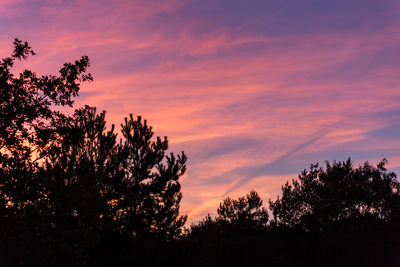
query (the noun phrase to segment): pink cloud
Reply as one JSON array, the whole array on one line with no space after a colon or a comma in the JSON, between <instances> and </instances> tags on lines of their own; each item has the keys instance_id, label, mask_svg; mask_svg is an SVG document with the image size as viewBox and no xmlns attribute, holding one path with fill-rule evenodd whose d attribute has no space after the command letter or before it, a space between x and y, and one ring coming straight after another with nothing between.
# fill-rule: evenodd
<instances>
[{"instance_id":1,"label":"pink cloud","mask_svg":"<svg viewBox=\"0 0 400 267\"><path fill-rule=\"evenodd\" d=\"M224 193L243 178L235 170L251 166L261 166L279 158L314 136L316 132L327 131L323 137L302 149L301 153L327 153L339 146L346 146L352 151L376 150L400 147L399 142L378 141L370 137L369 132L390 124L385 117L373 118L372 114L398 108L400 81L398 77L399 64L390 64L390 56L384 56L400 45L397 23L362 31L339 31L292 33L278 35L256 34L244 30L256 26L266 30L277 17L268 15L250 19L239 25L227 24L216 29L213 27L220 18L210 21L200 18L183 19L178 16L179 10L194 1L99 1L81 0L71 2L49 1L39 7L35 19L41 22L33 32L28 32L22 19L18 27L19 38L26 37L38 55L18 68L28 67L41 73L56 73L62 62L73 60L84 54L90 56L95 82L82 85L82 98L77 100L77 106L88 104L108 111L107 118L118 126L127 114L143 115L155 129L156 135L168 135L172 150L186 150L189 157L189 170L183 181L183 211L196 221L209 212L215 212L217 204L225 197ZM255 188L267 198L277 193L280 185L287 179L287 175L259 174L230 193L234 196L245 195L251 188ZM259 141L231 152L210 154L208 158L199 158L198 154L204 153L204 144L231 138L241 141L245 137ZM15 1L8 0L0 3L0 14L13 14ZM2 55L9 55L11 36L9 40L1 40L0 51ZM231 176L217 184L212 180L231 172ZM26 7L18 10L19 14L26 12ZM303 162L305 167L312 162ZM14 33L5 32L6 37ZM393 157L395 163L398 157Z\"/></svg>"}]
</instances>

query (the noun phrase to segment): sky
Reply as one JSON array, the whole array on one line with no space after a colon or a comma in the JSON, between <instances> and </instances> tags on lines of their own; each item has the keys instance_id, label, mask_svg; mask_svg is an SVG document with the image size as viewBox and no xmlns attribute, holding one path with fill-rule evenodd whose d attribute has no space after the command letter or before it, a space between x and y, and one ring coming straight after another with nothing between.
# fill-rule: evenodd
<instances>
[{"instance_id":1,"label":"sky","mask_svg":"<svg viewBox=\"0 0 400 267\"><path fill-rule=\"evenodd\" d=\"M10 55L14 37L27 41L38 54L22 65L40 74L56 74L63 63L88 55L91 61L90 71L95 78L92 83L82 85L75 107L87 104L107 111L107 121L118 126L129 113L143 116L153 127L156 136L168 136L171 152L185 151L188 156L188 171L181 180L183 196L180 213L189 215L189 222L200 220L209 213L214 216L219 203L225 198L243 196L254 188L268 205L268 199L274 199L280 194L282 185L312 163L352 158L356 165L367 160L375 164L386 156L391 171L400 172L400 0L131 0L0 0L0 58Z\"/></svg>"}]
</instances>

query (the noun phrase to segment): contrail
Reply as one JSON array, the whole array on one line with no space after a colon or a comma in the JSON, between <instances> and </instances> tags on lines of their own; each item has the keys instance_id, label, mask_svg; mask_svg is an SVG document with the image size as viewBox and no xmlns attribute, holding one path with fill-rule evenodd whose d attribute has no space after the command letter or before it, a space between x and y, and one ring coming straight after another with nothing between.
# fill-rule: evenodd
<instances>
[{"instance_id":1,"label":"contrail","mask_svg":"<svg viewBox=\"0 0 400 267\"><path fill-rule=\"evenodd\" d=\"M251 172L246 175L241 179L240 179L230 188L222 195L226 197L229 194L233 192L235 190L248 183L261 174L265 173L265 171L269 169L279 162L286 159L294 154L317 141L327 134L330 130L330 129L331 128L320 131L311 138L311 139L297 146L285 154L272 161L268 163L263 165L255 170Z\"/></svg>"}]
</instances>

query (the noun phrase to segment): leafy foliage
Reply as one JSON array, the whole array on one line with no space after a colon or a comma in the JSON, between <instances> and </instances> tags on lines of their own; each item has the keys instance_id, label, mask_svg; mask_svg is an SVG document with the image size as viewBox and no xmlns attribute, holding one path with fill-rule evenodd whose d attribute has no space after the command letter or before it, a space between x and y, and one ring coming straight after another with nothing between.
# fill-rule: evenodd
<instances>
[{"instance_id":1,"label":"leafy foliage","mask_svg":"<svg viewBox=\"0 0 400 267\"><path fill-rule=\"evenodd\" d=\"M142 121L140 116L136 121L131 115L129 120L126 119L124 125L122 125L122 132L125 142L120 143L117 147L117 160L118 164L117 168L120 174L113 177L120 177L114 181L118 183L111 188L119 188L113 191L115 203L114 214L117 217L120 224L120 231L136 236L146 233L150 233L158 238L165 239L173 238L180 234L180 230L186 220L186 217L179 217L179 206L182 196L180 192L181 187L178 181L181 176L185 173L186 169L185 163L187 159L184 153L180 155L176 156L172 153L166 156L165 152L168 148L168 140L157 137L156 141L151 141L153 135L152 128L148 126L146 121Z\"/></svg>"},{"instance_id":2,"label":"leafy foliage","mask_svg":"<svg viewBox=\"0 0 400 267\"><path fill-rule=\"evenodd\" d=\"M219 206L217 210L217 216L213 218L209 215L196 224L192 224L181 241L184 248L182 249L192 261L192 266L206 266L210 265L215 266L251 266L259 264L262 247L259 242L267 229L268 217L268 211L262 206L263 202L257 192L253 190L245 196L237 199L226 198ZM185 261L180 265L185 266Z\"/></svg>"},{"instance_id":3,"label":"leafy foliage","mask_svg":"<svg viewBox=\"0 0 400 267\"><path fill-rule=\"evenodd\" d=\"M48 144L56 141L56 130L54 126L65 120L65 116L58 112L52 110L51 106L73 105L73 97L78 95L80 82L92 79L90 74L86 74L86 69L89 65L89 59L85 56L74 63L67 63L61 68L59 76L38 76L30 70L25 70L17 77L10 71L16 61L26 59L30 55L36 55L27 43L16 39L14 43L14 50L11 56L2 59L0 65L0 225L3 230L0 235L1 247L3 252L13 248L7 256L10 260L13 256L22 263L24 258L34 257L41 245L52 243L48 236L51 226L46 219L51 213L48 206L46 183L39 175L40 162L48 155Z\"/></svg>"},{"instance_id":4,"label":"leafy foliage","mask_svg":"<svg viewBox=\"0 0 400 267\"><path fill-rule=\"evenodd\" d=\"M76 110L71 116L55 111L54 107L72 106L74 97L78 96L80 82L93 80L86 70L90 64L86 55L76 62L63 64L58 76L39 76L27 69L17 77L10 71L16 62L35 54L27 43L16 39L12 55L0 61L0 228L0 266L159 266L163 265L202 266L397 266L399 261L398 251L400 244L398 240L400 217L400 186L395 174L386 170L386 159L375 166L367 163L355 168L351 161L326 163L326 169L313 164L299 175L299 179L282 186L282 197L268 201L274 217L271 221L256 190L238 199L227 198L220 205L214 218L209 215L182 234L180 233L187 217L178 215L182 196L179 180L186 171L186 154L168 153L168 138L155 137L152 128L140 117L129 116L121 126L122 137L118 138L115 128L106 129L105 112L97 113L95 108L86 106Z\"/></svg>"},{"instance_id":5,"label":"leafy foliage","mask_svg":"<svg viewBox=\"0 0 400 267\"><path fill-rule=\"evenodd\" d=\"M399 199L400 189L400 184L396 179L396 175L392 172L387 172L385 167L388 162L384 159L375 167L367 162L355 169L350 159L345 162L326 163L326 169L321 168L316 165L311 165L310 171L304 170L299 176L299 180L293 180L291 184L287 182L282 188L282 197L274 201L270 201L270 207L273 212L274 218L273 223L281 226L294 227L299 227L305 230L323 230L331 224L352 219L352 220L366 218L387 221L394 215L393 205Z\"/></svg>"},{"instance_id":6,"label":"leafy foliage","mask_svg":"<svg viewBox=\"0 0 400 267\"><path fill-rule=\"evenodd\" d=\"M182 242L182 249L195 262L192 266L209 266L211 261L215 266L335 266L397 266L400 259L398 253L400 242L396 237L399 233L400 209L399 183L396 179L395 174L386 170L386 160L382 160L376 167L367 162L357 168L350 161L327 163L325 169L312 165L310 171L304 171L299 175L299 179L285 184L282 188L282 197L269 201L273 216L267 225L267 214L265 209L261 207L260 199L255 191L244 197L234 200L228 198L219 205L217 218L209 216L191 227Z\"/></svg>"},{"instance_id":7,"label":"leafy foliage","mask_svg":"<svg viewBox=\"0 0 400 267\"><path fill-rule=\"evenodd\" d=\"M218 231L225 232L233 229L236 231L241 230L248 231L256 229L258 230L263 229L267 226L268 220L268 211L262 206L263 202L256 191L253 190L244 197L240 197L237 199L225 198L217 210L218 215L213 219L209 214L197 224L192 224L189 233L208 231L215 231L218 227ZM220 233L214 233L218 235Z\"/></svg>"},{"instance_id":8,"label":"leafy foliage","mask_svg":"<svg viewBox=\"0 0 400 267\"><path fill-rule=\"evenodd\" d=\"M86 56L74 63L67 63L61 68L59 76L37 76L34 72L26 70L16 79L10 70L16 60L21 60L35 54L27 44L15 39L15 49L11 57L3 59L0 68L0 226L5 230L0 233L0 246L9 265L25 265L29 262L35 265L88 265L92 260L89 256L93 251L117 245L113 242L123 239L128 240L128 247L137 242L156 240L163 242L176 239L187 217L179 215L179 206L182 196L179 179L186 171L186 156L183 152L177 156L173 153L167 154L168 140L157 137L154 141L152 128L139 117L135 120L132 115L121 125L123 137L118 142L114 127L106 131L105 111L97 115L96 109L87 106L77 110L71 117L53 110L54 106L72 106L74 97L78 95L80 82L92 80L91 74L85 74L90 62ZM103 242L110 233L116 236L109 245ZM42 257L42 251L46 251L48 257Z\"/></svg>"},{"instance_id":9,"label":"leafy foliage","mask_svg":"<svg viewBox=\"0 0 400 267\"><path fill-rule=\"evenodd\" d=\"M246 197L240 197L236 200L234 199L227 198L222 202L217 210L218 216L216 219L219 220L234 224L252 225L258 227L266 226L268 222L268 213L266 209L262 205L263 203L260 197L256 191L252 190Z\"/></svg>"}]
</instances>

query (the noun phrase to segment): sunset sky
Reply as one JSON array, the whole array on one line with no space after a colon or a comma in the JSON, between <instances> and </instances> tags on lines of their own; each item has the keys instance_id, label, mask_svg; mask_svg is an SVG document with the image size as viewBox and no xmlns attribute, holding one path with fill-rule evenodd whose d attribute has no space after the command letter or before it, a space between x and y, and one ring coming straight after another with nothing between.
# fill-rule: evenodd
<instances>
[{"instance_id":1,"label":"sunset sky","mask_svg":"<svg viewBox=\"0 0 400 267\"><path fill-rule=\"evenodd\" d=\"M257 190L266 202L280 194L280 187L286 181L297 177L298 173L312 163L352 158L357 164L367 160L375 164L385 156L389 161L390 169L400 175L400 0L150 0L0 0L0 58L10 55L14 37L28 42L38 54L19 68L27 67L41 74L56 74L62 63L88 55L92 63L90 70L95 82L83 84L75 108L87 104L107 111L108 122L119 125L128 114L141 115L152 125L156 135L169 137L172 152L184 150L188 156L188 171L182 180L183 199L180 213L189 215L189 221L202 219L207 213L215 214L219 202L228 196L235 197L244 195L252 189Z\"/></svg>"}]
</instances>

